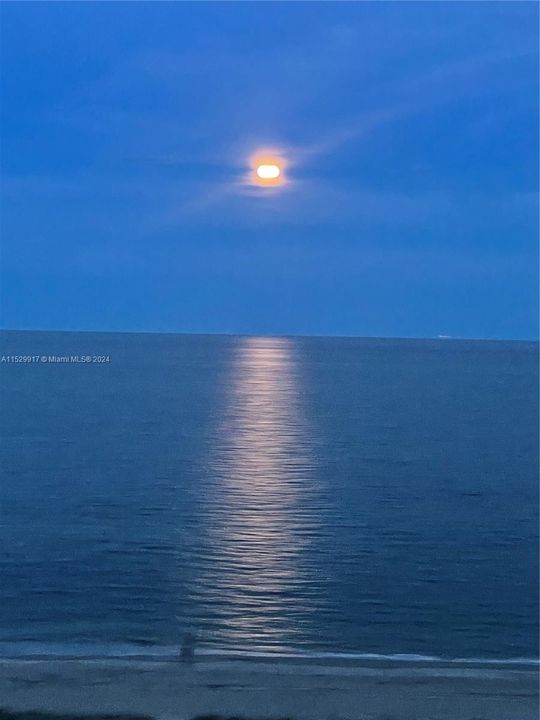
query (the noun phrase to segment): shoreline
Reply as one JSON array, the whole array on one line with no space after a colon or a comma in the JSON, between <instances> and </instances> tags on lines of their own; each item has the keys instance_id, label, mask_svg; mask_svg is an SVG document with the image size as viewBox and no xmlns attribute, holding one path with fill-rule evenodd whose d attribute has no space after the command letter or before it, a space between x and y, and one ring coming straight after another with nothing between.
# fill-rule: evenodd
<instances>
[{"instance_id":1,"label":"shoreline","mask_svg":"<svg viewBox=\"0 0 540 720\"><path fill-rule=\"evenodd\" d=\"M104 654L98 652L81 654L66 652L57 653L47 651L24 654L0 654L0 665L7 663L41 663L53 662L101 664L130 667L143 666L190 666L203 669L211 665L243 667L294 667L308 673L314 667L318 672L323 668L338 668L344 671L351 670L360 674L374 670L392 670L396 672L431 675L442 672L477 675L490 672L495 676L505 672L540 672L540 660L529 658L449 658L430 656L398 654L392 655L364 653L294 653L249 652L219 649L197 649L191 660L183 661L180 647L159 652L149 652L142 647L139 652L135 651Z\"/></svg>"},{"instance_id":2,"label":"shoreline","mask_svg":"<svg viewBox=\"0 0 540 720\"><path fill-rule=\"evenodd\" d=\"M429 655L417 652L382 652L370 651L307 649L285 647L272 649L226 646L199 641L194 649L194 661L203 663L211 660L259 662L275 662L309 664L376 665L380 664L401 666L405 665L433 667L507 668L540 669L540 657L520 655L512 656L491 656L487 654L472 657L460 656ZM161 644L154 641L143 641L131 640L111 642L97 640L93 641L37 640L11 640L0 640L0 662L7 660L95 660L167 662L178 662L181 655L182 644Z\"/></svg>"},{"instance_id":3,"label":"shoreline","mask_svg":"<svg viewBox=\"0 0 540 720\"><path fill-rule=\"evenodd\" d=\"M0 708L16 713L35 711L67 715L142 715L160 720L188 720L204 714L250 718L293 718L297 720L402 720L538 720L538 670L527 669L459 666L447 663L422 667L417 663L373 663L282 660L206 658L194 662L114 659L0 659Z\"/></svg>"}]
</instances>

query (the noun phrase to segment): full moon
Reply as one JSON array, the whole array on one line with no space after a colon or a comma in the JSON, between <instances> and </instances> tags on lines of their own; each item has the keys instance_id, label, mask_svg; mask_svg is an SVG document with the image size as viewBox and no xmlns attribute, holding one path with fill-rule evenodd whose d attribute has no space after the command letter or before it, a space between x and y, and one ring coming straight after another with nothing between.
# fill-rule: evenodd
<instances>
[{"instance_id":1,"label":"full moon","mask_svg":"<svg viewBox=\"0 0 540 720\"><path fill-rule=\"evenodd\" d=\"M257 176L264 180L272 179L276 179L281 175L281 171L278 165L272 164L262 164L257 167L256 172Z\"/></svg>"},{"instance_id":2,"label":"full moon","mask_svg":"<svg viewBox=\"0 0 540 720\"><path fill-rule=\"evenodd\" d=\"M287 158L284 153L275 148L260 148L248 157L249 171L245 178L246 184L268 190L277 189L287 185L287 169L288 165Z\"/></svg>"}]
</instances>

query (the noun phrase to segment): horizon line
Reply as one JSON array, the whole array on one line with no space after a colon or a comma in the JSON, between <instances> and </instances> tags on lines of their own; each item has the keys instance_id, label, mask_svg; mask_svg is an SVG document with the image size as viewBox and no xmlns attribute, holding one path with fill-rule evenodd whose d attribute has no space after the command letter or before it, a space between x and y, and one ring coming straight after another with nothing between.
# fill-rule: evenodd
<instances>
[{"instance_id":1,"label":"horizon line","mask_svg":"<svg viewBox=\"0 0 540 720\"><path fill-rule=\"evenodd\" d=\"M517 342L540 343L540 338L475 337L457 336L442 334L432 336L410 335L400 335L396 336L384 335L327 334L307 333L258 333L227 331L211 332L168 330L108 330L32 328L16 328L0 327L0 332L22 332L61 333L107 334L146 335L179 335L213 337L242 337L307 338L389 340L426 340L484 342Z\"/></svg>"}]
</instances>

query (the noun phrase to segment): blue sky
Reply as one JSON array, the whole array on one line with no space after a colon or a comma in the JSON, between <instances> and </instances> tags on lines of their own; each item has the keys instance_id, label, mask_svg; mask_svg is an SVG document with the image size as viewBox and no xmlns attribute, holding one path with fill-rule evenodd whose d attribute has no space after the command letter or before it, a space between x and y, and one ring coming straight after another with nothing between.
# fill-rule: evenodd
<instances>
[{"instance_id":1,"label":"blue sky","mask_svg":"<svg viewBox=\"0 0 540 720\"><path fill-rule=\"evenodd\" d=\"M2 217L2 327L14 328L431 337L435 336L537 338L538 128L538 7L534 2L220 3L38 3L2 3ZM249 155L261 147L277 147L287 158L289 183L278 191L243 186Z\"/></svg>"}]
</instances>

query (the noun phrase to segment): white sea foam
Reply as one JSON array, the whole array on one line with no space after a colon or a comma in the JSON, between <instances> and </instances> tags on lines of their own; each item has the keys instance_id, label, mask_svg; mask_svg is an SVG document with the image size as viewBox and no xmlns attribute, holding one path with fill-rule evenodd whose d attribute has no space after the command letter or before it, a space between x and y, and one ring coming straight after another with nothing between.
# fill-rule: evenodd
<instances>
[{"instance_id":1,"label":"white sea foam","mask_svg":"<svg viewBox=\"0 0 540 720\"><path fill-rule=\"evenodd\" d=\"M540 660L536 658L516 657L485 658L485 657L456 658L414 653L388 653L309 651L280 651L253 650L241 648L237 649L204 646L196 649L195 655L201 659L248 659L269 661L276 660L321 661L338 662L397 663L450 664L460 665L525 666L540 666ZM0 658L7 659L46 659L50 658L103 659L139 658L160 661L176 660L180 652L180 645L165 645L141 643L71 643L28 641L0 641Z\"/></svg>"}]
</instances>

